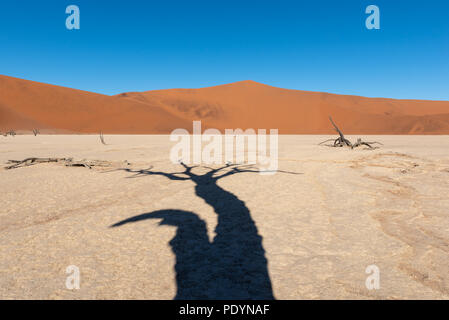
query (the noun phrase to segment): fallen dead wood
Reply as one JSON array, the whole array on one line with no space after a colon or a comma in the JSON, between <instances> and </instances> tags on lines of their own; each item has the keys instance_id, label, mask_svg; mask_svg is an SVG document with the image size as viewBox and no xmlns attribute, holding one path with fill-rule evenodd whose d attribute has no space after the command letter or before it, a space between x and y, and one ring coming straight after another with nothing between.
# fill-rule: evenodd
<instances>
[{"instance_id":1,"label":"fallen dead wood","mask_svg":"<svg viewBox=\"0 0 449 320\"><path fill-rule=\"evenodd\" d=\"M94 167L119 167L124 165L130 165L126 160L121 162L114 162L103 160L85 160L87 159L79 160L75 160L72 158L27 158L23 160L10 160L6 163L10 165L5 167L6 171L7 170L30 166L38 164L47 163L56 163L61 164L67 167L84 167L90 169Z\"/></svg>"},{"instance_id":2,"label":"fallen dead wood","mask_svg":"<svg viewBox=\"0 0 449 320\"><path fill-rule=\"evenodd\" d=\"M366 146L370 149L375 149L377 148L372 146L375 144L384 145L381 143L376 141L372 142L365 142L360 138L358 138L356 142L354 144L345 138L343 133L342 132L334 122L331 116L329 116L329 119L335 129L339 135L339 137L335 139L328 139L318 144L320 145L324 145L325 143L333 141L333 144L328 144L325 146L334 147L349 147L352 149L362 146Z\"/></svg>"},{"instance_id":3,"label":"fallen dead wood","mask_svg":"<svg viewBox=\"0 0 449 320\"><path fill-rule=\"evenodd\" d=\"M371 149L372 149L376 148L371 145L375 144L384 145L381 143L376 141L372 142L365 142L360 139L362 138L358 138L356 142L352 146L352 148L355 148L363 145L367 146Z\"/></svg>"},{"instance_id":4,"label":"fallen dead wood","mask_svg":"<svg viewBox=\"0 0 449 320\"><path fill-rule=\"evenodd\" d=\"M9 164L13 164L4 168L8 170L11 169L16 169L14 168L29 166L40 163L44 163L55 162L64 161L67 159L57 158L27 158L23 160L10 160L6 163Z\"/></svg>"}]
</instances>

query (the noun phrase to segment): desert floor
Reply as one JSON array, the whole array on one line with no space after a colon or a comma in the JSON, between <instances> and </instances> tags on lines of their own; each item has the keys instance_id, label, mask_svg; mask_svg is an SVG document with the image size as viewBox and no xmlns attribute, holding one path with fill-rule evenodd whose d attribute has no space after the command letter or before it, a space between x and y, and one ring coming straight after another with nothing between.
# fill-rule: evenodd
<instances>
[{"instance_id":1,"label":"desert floor","mask_svg":"<svg viewBox=\"0 0 449 320\"><path fill-rule=\"evenodd\" d=\"M224 195L223 199L211 199L207 202L197 194L196 184L203 183L190 179L171 179L161 174L151 174L147 171L135 172L152 167L151 172L170 173L183 171L183 166L169 162L169 150L173 145L168 136L105 136L107 146L100 144L98 136L38 136L0 137L0 166L4 166L8 160L30 157L67 157L113 161L111 167L99 168L66 167L60 164L42 164L10 170L0 170L0 299L173 299L177 294L176 264L175 245L184 269L198 271L208 248L207 241L213 242L218 219L211 202L222 212L246 206L255 225L243 231L256 231L261 236L272 293L276 299L449 299L449 136L372 136L364 138L383 142L384 146L375 150L337 149L316 145L331 136L281 136L279 142L279 168L282 172L266 176L251 172L236 172L218 179L216 191ZM236 229L223 230L232 234L234 248L230 251L223 247L215 248L213 263L215 272L232 260L232 251L250 247L249 240ZM161 223L162 217L137 219L112 228L120 221L154 211L176 209L193 213L185 225L174 226L175 222ZM71 265L79 267L81 280L79 291L66 289L66 268ZM364 282L369 275L365 271L369 265L376 265L380 271L380 289L368 290ZM205 270L203 279L189 277L191 287L204 288L205 298L214 296L204 282L212 281ZM177 231L199 225L198 229L183 240L176 242ZM249 286L259 280L249 272L238 277ZM205 222L206 241L194 237L201 234L201 220ZM199 177L212 169L202 167L193 170ZM245 261L241 260L240 268L250 270ZM182 251L182 245L192 245L193 249ZM226 208L229 200L237 207ZM223 268L220 272L225 275L229 270Z\"/></svg>"}]
</instances>

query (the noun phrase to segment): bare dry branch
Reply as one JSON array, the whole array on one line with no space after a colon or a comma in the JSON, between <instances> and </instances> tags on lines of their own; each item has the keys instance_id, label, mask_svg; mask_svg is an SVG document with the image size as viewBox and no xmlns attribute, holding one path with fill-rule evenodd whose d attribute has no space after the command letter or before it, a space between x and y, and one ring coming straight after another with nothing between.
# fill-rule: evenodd
<instances>
[{"instance_id":1,"label":"bare dry branch","mask_svg":"<svg viewBox=\"0 0 449 320\"><path fill-rule=\"evenodd\" d=\"M104 139L103 133L101 131L100 134L100 140L103 145L107 145Z\"/></svg>"},{"instance_id":2,"label":"bare dry branch","mask_svg":"<svg viewBox=\"0 0 449 320\"><path fill-rule=\"evenodd\" d=\"M123 166L123 162L114 162L102 160L73 160L73 158L27 158L23 160L10 160L6 163L10 165L4 168L7 170L30 166L37 164L48 163L60 163L68 167L84 167L90 169L94 167L119 167ZM126 161L124 161L126 165L130 164Z\"/></svg>"},{"instance_id":3,"label":"bare dry branch","mask_svg":"<svg viewBox=\"0 0 449 320\"><path fill-rule=\"evenodd\" d=\"M346 146L351 148L352 149L359 147L363 145L368 147L370 149L377 149L371 145L375 144L383 145L382 143L374 141L375 142L365 142L360 139L362 138L358 138L356 142L353 144L348 140L344 137L344 135L340 129L337 126L333 120L331 116L329 116L329 119L335 129L339 135L340 136L336 139L329 139L322 142L317 145L322 145L328 142L333 141L334 141L332 145L327 145L325 146L334 147L344 147Z\"/></svg>"}]
</instances>

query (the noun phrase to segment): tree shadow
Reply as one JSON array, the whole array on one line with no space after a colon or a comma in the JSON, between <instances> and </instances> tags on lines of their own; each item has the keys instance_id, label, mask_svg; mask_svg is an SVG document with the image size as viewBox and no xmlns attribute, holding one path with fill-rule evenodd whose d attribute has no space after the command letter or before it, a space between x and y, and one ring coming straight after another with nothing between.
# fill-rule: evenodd
<instances>
[{"instance_id":1,"label":"tree shadow","mask_svg":"<svg viewBox=\"0 0 449 320\"><path fill-rule=\"evenodd\" d=\"M169 243L176 257L176 270L177 292L175 299L192 299L274 299L271 282L268 271L267 263L261 237L245 203L232 193L222 188L217 184L217 180L239 173L259 173L250 166L228 165L215 169L206 167L209 171L203 174L196 174L191 171L197 166L191 166L181 163L184 168L182 172L169 173L147 170L121 169L135 174L135 177L145 175L161 175L171 180L189 180L194 182L196 195L201 198L213 208L218 217L218 221L215 231L216 235L211 243L208 238L206 223L193 212L170 209L141 214L119 222L110 227L116 227L148 219L161 219L160 225L168 225L177 227L176 235Z\"/></svg>"}]
</instances>

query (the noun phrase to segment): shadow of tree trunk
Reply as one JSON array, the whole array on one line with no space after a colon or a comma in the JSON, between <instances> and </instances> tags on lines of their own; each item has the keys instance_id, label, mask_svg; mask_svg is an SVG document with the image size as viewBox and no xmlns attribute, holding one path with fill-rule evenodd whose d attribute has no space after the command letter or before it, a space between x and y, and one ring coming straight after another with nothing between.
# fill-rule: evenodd
<instances>
[{"instance_id":1,"label":"shadow of tree trunk","mask_svg":"<svg viewBox=\"0 0 449 320\"><path fill-rule=\"evenodd\" d=\"M201 175L192 173L193 168L183 164L185 171L176 173L167 173L148 170L135 171L128 169L122 169L139 175L161 175L173 180L190 180L195 183L195 194L202 199L213 208L218 217L218 222L215 230L216 235L211 243L208 238L206 223L192 212L171 209L142 214L116 223L111 227L117 227L130 223L150 219L162 219L159 225L169 225L177 227L176 236L170 241L170 245L176 257L176 263L175 267L177 284L177 293L175 299L274 299L271 282L268 271L267 263L261 237L245 203L232 193L220 187L216 182L220 179L237 173L258 172L241 166L229 165L216 169L209 168L207 173ZM223 173L224 168L229 170Z\"/></svg>"}]
</instances>

